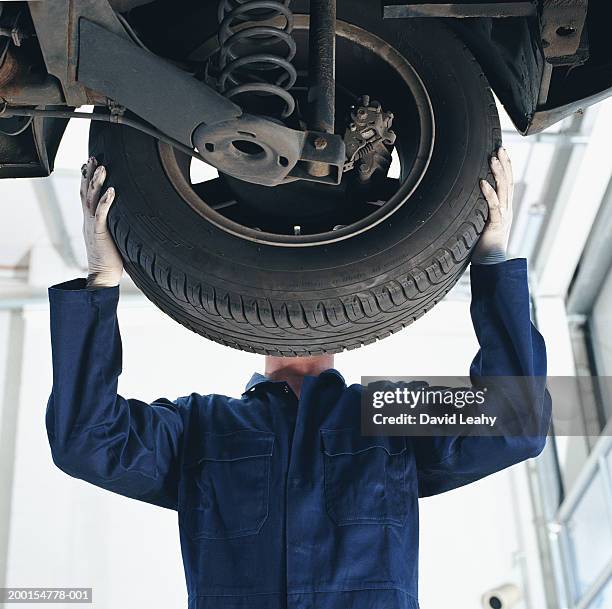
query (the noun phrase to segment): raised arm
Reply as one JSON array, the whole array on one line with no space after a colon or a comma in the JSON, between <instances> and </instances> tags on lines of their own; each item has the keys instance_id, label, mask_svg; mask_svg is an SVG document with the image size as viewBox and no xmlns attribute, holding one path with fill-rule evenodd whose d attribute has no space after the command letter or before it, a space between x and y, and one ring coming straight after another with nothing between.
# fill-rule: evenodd
<instances>
[{"instance_id":1,"label":"raised arm","mask_svg":"<svg viewBox=\"0 0 612 609\"><path fill-rule=\"evenodd\" d=\"M511 417L514 423L525 421L525 432L495 436L413 437L420 496L434 495L466 484L540 453L544 446L551 416L551 399L546 387L546 350L544 340L531 321L526 259L506 260L506 251L512 218L513 179L510 161L505 150L500 149L490 162L496 182L496 189L485 181L481 184L490 212L483 234L473 254L471 272L472 299L471 316L480 348L471 365L470 376L475 386L483 377L529 377L529 382L517 382L515 391L504 379L505 392L491 392L483 409L485 413L496 411Z\"/></svg>"},{"instance_id":2,"label":"raised arm","mask_svg":"<svg viewBox=\"0 0 612 609\"><path fill-rule=\"evenodd\" d=\"M161 398L150 404L132 399L128 400L117 394L117 386L122 364L121 340L116 313L119 296L119 281L124 267L107 227L107 215L114 199L114 191L110 188L101 196L106 175L104 166L97 167L95 159L91 159L82 169L81 198L84 217L83 229L89 266L88 279L77 279L49 288L53 374L53 388L47 405L46 426L54 462L66 473L117 493L170 508L177 507L178 463L183 426L181 408L177 403Z\"/></svg>"}]
</instances>

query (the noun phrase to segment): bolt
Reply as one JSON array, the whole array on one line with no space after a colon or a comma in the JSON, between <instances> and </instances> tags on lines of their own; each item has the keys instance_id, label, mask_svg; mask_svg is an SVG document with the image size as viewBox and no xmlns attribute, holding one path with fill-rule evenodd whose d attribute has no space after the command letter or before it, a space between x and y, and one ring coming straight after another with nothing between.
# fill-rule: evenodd
<instances>
[{"instance_id":1,"label":"bolt","mask_svg":"<svg viewBox=\"0 0 612 609\"><path fill-rule=\"evenodd\" d=\"M355 131L357 130L357 125L355 123L351 123L349 126L350 131L354 132Z\"/></svg>"},{"instance_id":2,"label":"bolt","mask_svg":"<svg viewBox=\"0 0 612 609\"><path fill-rule=\"evenodd\" d=\"M324 150L327 146L327 142L324 138L320 136L316 138L314 142L314 146L316 150Z\"/></svg>"}]
</instances>

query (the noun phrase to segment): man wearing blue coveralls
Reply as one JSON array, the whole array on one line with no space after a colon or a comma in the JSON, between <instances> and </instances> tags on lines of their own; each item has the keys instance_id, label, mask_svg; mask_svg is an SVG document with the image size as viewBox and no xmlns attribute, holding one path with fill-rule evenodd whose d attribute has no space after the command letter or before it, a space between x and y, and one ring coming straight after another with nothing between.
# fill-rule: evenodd
<instances>
[{"instance_id":1,"label":"man wearing blue coveralls","mask_svg":"<svg viewBox=\"0 0 612 609\"><path fill-rule=\"evenodd\" d=\"M49 288L54 381L45 419L54 462L67 473L114 492L178 511L190 609L418 609L417 590L418 538L418 498L446 492L541 453L550 419L551 399L545 387L546 357L544 340L530 321L526 260L505 258L512 213L513 178L508 154L501 148L490 162L497 188L483 180L481 187L490 209L489 219L471 260L472 318L480 348L469 371L472 379L489 376L519 376L536 378L532 400L513 400L512 411L538 421L537 434L488 437L368 437L360 435L360 385L346 386L330 355L307 358L266 358L265 375L254 374L240 398L194 394L171 401L163 398L149 404L116 395L122 354L116 311L123 263L107 229L106 216L115 196L112 188L104 191L105 169L92 159L84 166L81 193L90 274L87 279L77 279Z\"/></svg>"}]
</instances>

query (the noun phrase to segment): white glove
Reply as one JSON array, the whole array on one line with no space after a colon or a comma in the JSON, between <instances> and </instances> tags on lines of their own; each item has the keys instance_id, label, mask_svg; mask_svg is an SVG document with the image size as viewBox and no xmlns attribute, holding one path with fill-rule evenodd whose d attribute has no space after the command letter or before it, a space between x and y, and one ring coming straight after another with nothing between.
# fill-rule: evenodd
<instances>
[{"instance_id":1,"label":"white glove","mask_svg":"<svg viewBox=\"0 0 612 609\"><path fill-rule=\"evenodd\" d=\"M473 252L472 259L472 264L490 264L506 260L506 255L513 215L512 207L514 186L513 173L510 159L505 149L500 147L496 155L491 158L490 165L496 184L496 189L486 180L481 181L481 189L489 206L489 216L483 232Z\"/></svg>"},{"instance_id":2,"label":"white glove","mask_svg":"<svg viewBox=\"0 0 612 609\"><path fill-rule=\"evenodd\" d=\"M92 156L82 168L82 177L80 189L80 193L84 217L83 230L87 254L88 266L87 288L100 288L118 286L123 270L123 262L107 227L107 218L108 212L114 200L115 194L113 187L107 189L101 198L100 194L107 174L104 166L97 166L97 161Z\"/></svg>"}]
</instances>

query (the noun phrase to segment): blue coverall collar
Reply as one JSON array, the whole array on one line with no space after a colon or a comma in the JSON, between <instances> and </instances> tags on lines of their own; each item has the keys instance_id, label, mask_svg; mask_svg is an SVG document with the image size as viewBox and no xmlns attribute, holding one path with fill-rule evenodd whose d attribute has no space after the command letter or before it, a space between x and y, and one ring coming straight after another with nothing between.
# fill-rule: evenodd
<instances>
[{"instance_id":1,"label":"blue coverall collar","mask_svg":"<svg viewBox=\"0 0 612 609\"><path fill-rule=\"evenodd\" d=\"M245 389L242 395L246 395L257 387L261 387L265 384L271 384L277 382L259 373L254 373L248 383L246 384ZM344 378L340 372L335 369L327 369L320 374L319 377L330 376L336 379L344 385L346 384Z\"/></svg>"}]
</instances>

